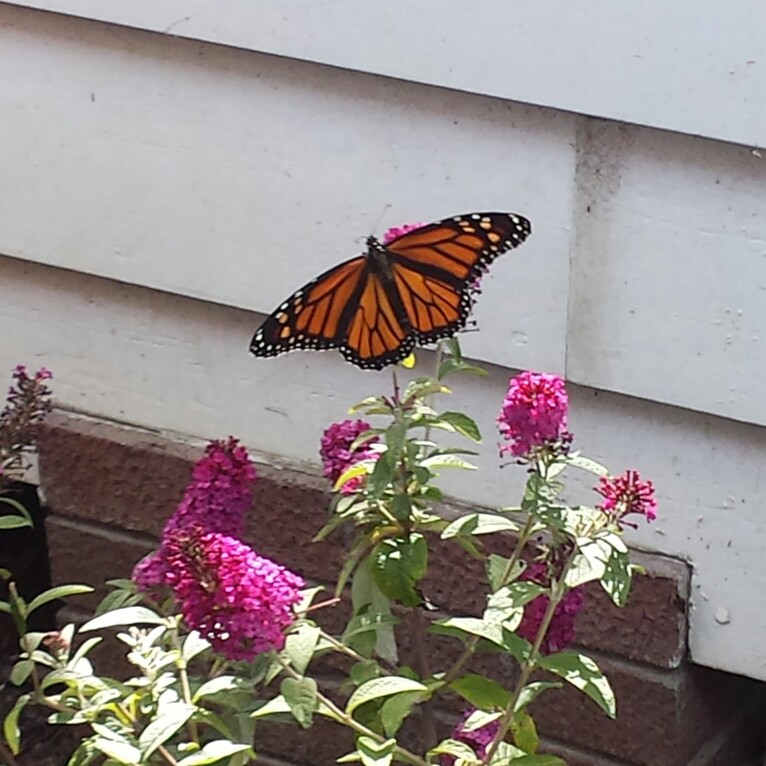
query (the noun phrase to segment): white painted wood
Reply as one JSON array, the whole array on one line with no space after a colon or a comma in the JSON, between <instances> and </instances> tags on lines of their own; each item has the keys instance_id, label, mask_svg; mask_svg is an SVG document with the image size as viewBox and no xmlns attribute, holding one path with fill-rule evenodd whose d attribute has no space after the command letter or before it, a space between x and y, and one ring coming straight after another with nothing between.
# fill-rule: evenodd
<instances>
[{"instance_id":1,"label":"white painted wood","mask_svg":"<svg viewBox=\"0 0 766 766\"><path fill-rule=\"evenodd\" d=\"M235 433L253 448L316 466L319 437L328 423L346 417L348 406L367 395L390 392L390 374L358 371L334 354L296 354L261 361L249 356L245 348L255 316L248 312L16 260L0 258L0 378L18 362L51 367L57 404L151 428L209 439ZM580 447L618 472L632 466L657 483L660 520L631 536L633 544L685 558L693 564L691 649L695 662L766 680L766 614L756 608L766 587L766 523L763 519L766 485L761 476L766 452L766 429L572 385L570 426ZM443 486L455 497L492 506L516 503L525 472L517 467L498 468L495 420L507 383L508 371L493 367L488 381L470 377L455 381L455 395L442 406L466 410L478 419L485 435L477 472L450 476ZM588 479L573 487L572 496L593 500ZM421 355L420 365L428 364L428 355Z\"/></svg>"},{"instance_id":2,"label":"white painted wood","mask_svg":"<svg viewBox=\"0 0 766 766\"><path fill-rule=\"evenodd\" d=\"M570 315L567 346L567 375L572 381L766 425L766 241L766 158L736 146L639 128L592 122L580 138L577 180L577 211L571 270Z\"/></svg>"},{"instance_id":3,"label":"white painted wood","mask_svg":"<svg viewBox=\"0 0 766 766\"><path fill-rule=\"evenodd\" d=\"M766 8L761 0L646 0L630 3L607 0L549 0L540 3L527 0L337 0L228 0L224 4L210 0L133 0L124 3L101 0L26 0L14 4L74 15L399 78L737 142L763 146L766 117Z\"/></svg>"},{"instance_id":4,"label":"white painted wood","mask_svg":"<svg viewBox=\"0 0 766 766\"><path fill-rule=\"evenodd\" d=\"M473 334L466 345L473 355L500 363L564 370L565 304L574 161L574 117L531 107L228 49L0 6L0 56L9 63L0 79L0 96L5 116L0 125L0 253L260 311L271 311L283 298L328 267L361 251L364 236L414 218L425 221L469 210L515 210L534 220L534 235L520 251L501 258L486 281L477 320L498 332Z\"/></svg>"}]
</instances>

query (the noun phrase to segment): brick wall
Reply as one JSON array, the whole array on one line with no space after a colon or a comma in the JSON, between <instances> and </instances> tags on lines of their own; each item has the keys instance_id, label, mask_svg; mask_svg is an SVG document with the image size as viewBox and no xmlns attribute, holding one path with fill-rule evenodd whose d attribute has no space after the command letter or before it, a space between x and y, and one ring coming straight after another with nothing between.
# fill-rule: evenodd
<instances>
[{"instance_id":1,"label":"brick wall","mask_svg":"<svg viewBox=\"0 0 766 766\"><path fill-rule=\"evenodd\" d=\"M577 692L550 693L539 700L534 711L547 751L562 755L573 766L738 766L751 762L760 745L761 728L753 723L759 714L760 686L744 679L688 664L686 654L688 569L683 562L657 556L640 555L648 575L637 578L628 607L620 611L597 589L591 589L577 625L578 643L598 661L614 686L618 702L618 720L610 721L592 703ZM47 526L53 583L84 582L100 588L105 579L128 576L136 560L152 548L166 518L178 503L200 449L157 435L57 412L49 421L40 442L40 481L48 511ZM339 535L316 545L310 541L325 520L328 498L326 483L317 476L272 464L261 464L247 537L260 553L273 558L317 582L333 583L344 553ZM265 725L259 730L258 748L265 762L274 760L297 764L329 764L352 748L347 731L322 720L308 733L278 725ZM446 610L463 614L477 611L483 602L481 565L455 546L445 545L441 556L435 556L424 589L429 598ZM473 667L508 683L514 669L493 656L476 656ZM456 642L432 636L431 651L435 668L456 651ZM447 700L436 714L446 735L461 707L459 699ZM104 592L100 589L71 603L75 610L90 610ZM317 668L330 684L337 678L337 659ZM404 657L410 652L406 624L399 636ZM342 626L343 606L329 618ZM405 735L417 736L416 720Z\"/></svg>"}]
</instances>

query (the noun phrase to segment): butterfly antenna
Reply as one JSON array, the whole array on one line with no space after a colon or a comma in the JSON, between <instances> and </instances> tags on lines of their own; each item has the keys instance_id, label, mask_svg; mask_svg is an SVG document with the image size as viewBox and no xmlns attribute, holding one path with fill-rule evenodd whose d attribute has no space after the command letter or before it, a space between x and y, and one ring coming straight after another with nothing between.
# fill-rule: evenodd
<instances>
[{"instance_id":1,"label":"butterfly antenna","mask_svg":"<svg viewBox=\"0 0 766 766\"><path fill-rule=\"evenodd\" d=\"M383 208L376 221L372 231L377 231L380 225L381 221L387 212L393 205L390 203L386 203Z\"/></svg>"}]
</instances>

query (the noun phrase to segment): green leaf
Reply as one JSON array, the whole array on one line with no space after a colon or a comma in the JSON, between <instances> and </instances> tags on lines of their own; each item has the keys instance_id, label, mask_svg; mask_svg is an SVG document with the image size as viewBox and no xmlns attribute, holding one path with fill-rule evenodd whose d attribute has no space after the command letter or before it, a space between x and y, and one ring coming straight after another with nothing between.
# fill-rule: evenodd
<instances>
[{"instance_id":1,"label":"green leaf","mask_svg":"<svg viewBox=\"0 0 766 766\"><path fill-rule=\"evenodd\" d=\"M9 681L16 686L22 686L31 674L35 664L32 660L27 659L25 660L21 660L15 663L11 671Z\"/></svg>"},{"instance_id":2,"label":"green leaf","mask_svg":"<svg viewBox=\"0 0 766 766\"><path fill-rule=\"evenodd\" d=\"M357 750L364 766L390 766L396 745L395 739L389 739L382 743L380 743L370 737L364 736L359 736L356 742Z\"/></svg>"},{"instance_id":3,"label":"green leaf","mask_svg":"<svg viewBox=\"0 0 766 766\"><path fill-rule=\"evenodd\" d=\"M186 637L183 643L182 650L182 657L187 663L206 650L211 646L209 642L200 635L198 631L192 630Z\"/></svg>"},{"instance_id":4,"label":"green leaf","mask_svg":"<svg viewBox=\"0 0 766 766\"><path fill-rule=\"evenodd\" d=\"M4 601L0 601L0 613L4 613L9 614L11 613L11 608L9 603Z\"/></svg>"},{"instance_id":5,"label":"green leaf","mask_svg":"<svg viewBox=\"0 0 766 766\"><path fill-rule=\"evenodd\" d=\"M93 592L94 588L84 585L62 585L47 590L35 597L30 603L28 609L30 614L35 610L47 603L58 599L62 599L70 596L83 594Z\"/></svg>"},{"instance_id":6,"label":"green leaf","mask_svg":"<svg viewBox=\"0 0 766 766\"><path fill-rule=\"evenodd\" d=\"M518 758L514 758L512 762L513 766L567 766L566 761L556 756L550 755L544 755L529 755Z\"/></svg>"},{"instance_id":7,"label":"green leaf","mask_svg":"<svg viewBox=\"0 0 766 766\"><path fill-rule=\"evenodd\" d=\"M373 469L367 481L367 485L375 496L379 497L392 482L394 476L395 466L392 466L388 459L386 459L386 453L382 453L384 454L376 461Z\"/></svg>"},{"instance_id":8,"label":"green leaf","mask_svg":"<svg viewBox=\"0 0 766 766\"><path fill-rule=\"evenodd\" d=\"M22 528L28 528L34 526L28 520L18 516L8 515L0 516L0 530L8 530Z\"/></svg>"},{"instance_id":9,"label":"green leaf","mask_svg":"<svg viewBox=\"0 0 766 766\"><path fill-rule=\"evenodd\" d=\"M561 688L562 684L558 682L532 682L523 688L520 693L515 704L515 710L519 711L535 700L541 693L548 689L557 688Z\"/></svg>"},{"instance_id":10,"label":"green leaf","mask_svg":"<svg viewBox=\"0 0 766 766\"><path fill-rule=\"evenodd\" d=\"M435 747L428 752L429 762L437 761L433 756L444 755L450 755L461 761L471 764L478 764L480 760L473 749L465 743L452 739L446 739L441 742Z\"/></svg>"},{"instance_id":11,"label":"green leaf","mask_svg":"<svg viewBox=\"0 0 766 766\"><path fill-rule=\"evenodd\" d=\"M223 675L211 679L203 683L193 694L192 701L196 704L202 699L223 693L231 693L243 690L250 691L252 686L245 680L233 675Z\"/></svg>"},{"instance_id":12,"label":"green leaf","mask_svg":"<svg viewBox=\"0 0 766 766\"><path fill-rule=\"evenodd\" d=\"M293 678L286 678L281 682L280 691L296 720L302 728L306 729L310 727L313 719L313 715L317 708L317 682L310 678L297 679Z\"/></svg>"},{"instance_id":13,"label":"green leaf","mask_svg":"<svg viewBox=\"0 0 766 766\"><path fill-rule=\"evenodd\" d=\"M178 762L177 766L208 766L232 755L250 750L250 746L246 744L238 744L225 740L217 740L206 743L200 751L184 758Z\"/></svg>"},{"instance_id":14,"label":"green leaf","mask_svg":"<svg viewBox=\"0 0 766 766\"><path fill-rule=\"evenodd\" d=\"M371 462L366 460L362 460L353 464L340 475L333 485L333 491L339 491L347 482L356 477L366 475Z\"/></svg>"},{"instance_id":15,"label":"green leaf","mask_svg":"<svg viewBox=\"0 0 766 766\"><path fill-rule=\"evenodd\" d=\"M447 411L441 414L438 418L443 422L449 424L454 430L469 439L479 444L482 439L480 430L475 421L463 413Z\"/></svg>"},{"instance_id":16,"label":"green leaf","mask_svg":"<svg viewBox=\"0 0 766 766\"><path fill-rule=\"evenodd\" d=\"M195 711L195 707L179 701L166 704L162 708L163 712L148 724L141 734L138 742L142 756L145 760L161 745L169 739L185 724Z\"/></svg>"},{"instance_id":17,"label":"green leaf","mask_svg":"<svg viewBox=\"0 0 766 766\"><path fill-rule=\"evenodd\" d=\"M266 702L249 715L252 718L262 718L275 715L289 714L292 710L282 694Z\"/></svg>"},{"instance_id":18,"label":"green leaf","mask_svg":"<svg viewBox=\"0 0 766 766\"><path fill-rule=\"evenodd\" d=\"M504 516L486 513L471 513L454 520L441 534L442 539L449 539L461 535L481 535L502 532L511 532L515 533L519 531L519 526L512 520Z\"/></svg>"},{"instance_id":19,"label":"green leaf","mask_svg":"<svg viewBox=\"0 0 766 766\"><path fill-rule=\"evenodd\" d=\"M599 477L608 476L609 472L607 468L595 461L579 454L574 454L566 458L566 463L573 466L589 472Z\"/></svg>"},{"instance_id":20,"label":"green leaf","mask_svg":"<svg viewBox=\"0 0 766 766\"><path fill-rule=\"evenodd\" d=\"M467 470L477 470L476 466L468 461L454 454L435 454L422 459L419 463L419 465L432 471L449 468Z\"/></svg>"},{"instance_id":21,"label":"green leaf","mask_svg":"<svg viewBox=\"0 0 766 766\"><path fill-rule=\"evenodd\" d=\"M539 739L533 718L525 711L522 709L516 712L511 723L511 730L515 744L527 753L532 754L536 753L539 746Z\"/></svg>"},{"instance_id":22,"label":"green leaf","mask_svg":"<svg viewBox=\"0 0 766 766\"><path fill-rule=\"evenodd\" d=\"M133 766L141 761L141 751L124 739L120 740L97 736L92 739L93 745L102 753L118 763Z\"/></svg>"},{"instance_id":23,"label":"green leaf","mask_svg":"<svg viewBox=\"0 0 766 766\"><path fill-rule=\"evenodd\" d=\"M3 730L4 736L13 755L18 755L20 751L20 731L18 723L20 715L24 708L31 698L32 694L23 694L17 698L15 703L5 718L3 726Z\"/></svg>"},{"instance_id":24,"label":"green leaf","mask_svg":"<svg viewBox=\"0 0 766 766\"><path fill-rule=\"evenodd\" d=\"M470 617L452 617L435 623L430 627L430 631L438 634L454 636L464 640L468 637L473 636L483 638L501 648L505 648L502 628L500 624L488 624L481 619Z\"/></svg>"},{"instance_id":25,"label":"green leaf","mask_svg":"<svg viewBox=\"0 0 766 766\"><path fill-rule=\"evenodd\" d=\"M428 547L424 536L419 533L412 533L407 537L386 538L376 545L372 553L372 572L375 582L382 593L389 598L397 601L406 606L417 606L423 602L422 596L418 593L416 586L426 573L428 561Z\"/></svg>"},{"instance_id":26,"label":"green leaf","mask_svg":"<svg viewBox=\"0 0 766 766\"><path fill-rule=\"evenodd\" d=\"M99 630L104 628L140 624L149 624L162 625L166 624L166 620L155 612L143 606L133 606L119 609L103 614L88 621L80 628L80 632L85 632L95 630Z\"/></svg>"},{"instance_id":27,"label":"green leaf","mask_svg":"<svg viewBox=\"0 0 766 766\"><path fill-rule=\"evenodd\" d=\"M362 705L373 700L388 697L407 692L428 692L427 687L421 683L411 679L399 676L386 676L384 677L370 680L357 689L351 696L346 706L346 713L351 716L354 711Z\"/></svg>"},{"instance_id":28,"label":"green leaf","mask_svg":"<svg viewBox=\"0 0 766 766\"><path fill-rule=\"evenodd\" d=\"M424 694L417 692L408 692L395 695L387 699L382 705L379 712L379 716L386 736L393 737L397 732L405 720L412 710L413 706L424 699Z\"/></svg>"},{"instance_id":29,"label":"green leaf","mask_svg":"<svg viewBox=\"0 0 766 766\"><path fill-rule=\"evenodd\" d=\"M532 649L530 642L510 630L504 628L502 631L502 646L507 651L516 659L519 664L523 664L529 657Z\"/></svg>"},{"instance_id":30,"label":"green leaf","mask_svg":"<svg viewBox=\"0 0 766 766\"><path fill-rule=\"evenodd\" d=\"M321 629L315 626L304 623L288 635L285 641L284 652L292 666L300 675L304 674L313 656L321 634Z\"/></svg>"},{"instance_id":31,"label":"green leaf","mask_svg":"<svg viewBox=\"0 0 766 766\"><path fill-rule=\"evenodd\" d=\"M585 655L574 652L563 652L539 658L539 666L563 678L591 698L613 719L616 715L616 703L614 694L608 681L594 661Z\"/></svg>"},{"instance_id":32,"label":"green leaf","mask_svg":"<svg viewBox=\"0 0 766 766\"><path fill-rule=\"evenodd\" d=\"M487 559L486 566L488 581L493 592L497 591L502 585L506 585L516 580L524 570L524 564L520 561L516 562L511 572L507 575L505 574L511 559L495 554L490 554Z\"/></svg>"},{"instance_id":33,"label":"green leaf","mask_svg":"<svg viewBox=\"0 0 766 766\"><path fill-rule=\"evenodd\" d=\"M517 763L519 759L526 756L523 750L507 742L501 741L499 744L494 756L490 762L490 766L510 766Z\"/></svg>"},{"instance_id":34,"label":"green leaf","mask_svg":"<svg viewBox=\"0 0 766 766\"><path fill-rule=\"evenodd\" d=\"M355 663L349 670L349 677L354 685L359 686L369 680L376 678L380 675L380 668L376 660L364 660Z\"/></svg>"},{"instance_id":35,"label":"green leaf","mask_svg":"<svg viewBox=\"0 0 766 766\"><path fill-rule=\"evenodd\" d=\"M499 684L493 680L477 674L468 674L450 683L450 687L475 707L484 710L504 708L509 704L510 694Z\"/></svg>"}]
</instances>

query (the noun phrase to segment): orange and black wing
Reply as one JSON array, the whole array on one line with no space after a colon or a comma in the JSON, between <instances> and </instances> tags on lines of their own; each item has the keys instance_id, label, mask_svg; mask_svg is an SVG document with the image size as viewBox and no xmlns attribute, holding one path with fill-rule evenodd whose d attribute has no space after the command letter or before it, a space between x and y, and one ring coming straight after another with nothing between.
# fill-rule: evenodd
<instances>
[{"instance_id":1,"label":"orange and black wing","mask_svg":"<svg viewBox=\"0 0 766 766\"><path fill-rule=\"evenodd\" d=\"M452 335L464 327L473 304L472 294L478 289L478 281L497 257L523 243L531 232L531 223L521 215L502 213L471 213L443 220L411 231L386 244L385 249L390 255L390 268L399 301L403 307L412 337L419 343L429 343Z\"/></svg>"},{"instance_id":2,"label":"orange and black wing","mask_svg":"<svg viewBox=\"0 0 766 766\"><path fill-rule=\"evenodd\" d=\"M257 356L266 357L301 349L338 349L348 361L362 368L380 369L407 356L414 343L414 338L408 338L408 330L401 305L386 292L380 279L369 271L366 257L359 256L328 271L296 292L279 306L256 332L249 348Z\"/></svg>"}]
</instances>

